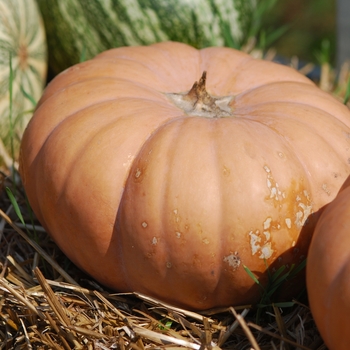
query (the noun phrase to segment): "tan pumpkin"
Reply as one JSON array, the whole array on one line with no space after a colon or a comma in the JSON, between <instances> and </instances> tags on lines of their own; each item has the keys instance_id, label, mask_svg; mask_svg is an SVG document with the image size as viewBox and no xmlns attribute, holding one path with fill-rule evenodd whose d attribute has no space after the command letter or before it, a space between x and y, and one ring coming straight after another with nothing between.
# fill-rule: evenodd
<instances>
[{"instance_id":1,"label":"tan pumpkin","mask_svg":"<svg viewBox=\"0 0 350 350\"><path fill-rule=\"evenodd\" d=\"M21 148L20 171L30 203L39 220L71 260L103 284L119 291L138 291L178 305L196 309L258 301L261 291L244 269L244 264L266 284L266 263L272 270L282 265L298 264L305 259L315 220L307 220L309 215L333 199L350 171L350 114L347 108L290 67L255 59L244 53L228 48L210 48L198 50L184 44L166 42L143 47L125 47L103 52L94 59L69 68L54 79L47 88L23 137Z\"/></svg>"},{"instance_id":2,"label":"tan pumpkin","mask_svg":"<svg viewBox=\"0 0 350 350\"><path fill-rule=\"evenodd\" d=\"M320 333L330 350L349 350L350 336L349 332L350 328L350 176L345 183L337 197L326 207L318 222L310 247L307 265L307 285L310 307L316 323L319 329Z\"/></svg>"}]
</instances>

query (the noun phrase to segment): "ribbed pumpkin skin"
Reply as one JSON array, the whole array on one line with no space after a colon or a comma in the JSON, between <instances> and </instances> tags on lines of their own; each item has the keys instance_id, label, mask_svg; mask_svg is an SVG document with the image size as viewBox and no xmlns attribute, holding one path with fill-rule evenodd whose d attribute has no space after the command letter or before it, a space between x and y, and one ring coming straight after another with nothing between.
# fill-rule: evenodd
<instances>
[{"instance_id":1,"label":"ribbed pumpkin skin","mask_svg":"<svg viewBox=\"0 0 350 350\"><path fill-rule=\"evenodd\" d=\"M121 46L146 45L162 41L170 40L183 42L199 48L211 46L230 46L239 45L246 40L245 33L249 33L249 28L256 5L256 0L154 0L119 0L115 1L89 0L37 0L44 18L50 54L50 67L57 73L70 66L79 62L80 57L84 53L88 59L105 50Z\"/></svg>"},{"instance_id":2,"label":"ribbed pumpkin skin","mask_svg":"<svg viewBox=\"0 0 350 350\"><path fill-rule=\"evenodd\" d=\"M247 266L265 283L267 278L265 260L272 270L282 265L300 264L305 258L314 226L315 219L306 220L309 214L314 213L333 199L350 171L350 114L347 108L291 68L255 59L244 53L229 48L208 48L199 51L187 45L168 42L144 47L119 48L102 53L94 59L72 67L60 74L49 84L23 137L21 148L20 171L29 201L38 218L62 249L75 263L102 283L117 290L142 292L172 303L196 309L253 302L259 300L260 290L242 267ZM213 96L231 96L231 117L211 118L187 115L169 99L169 93L187 92L203 73L207 70L207 92Z\"/></svg>"},{"instance_id":3,"label":"ribbed pumpkin skin","mask_svg":"<svg viewBox=\"0 0 350 350\"><path fill-rule=\"evenodd\" d=\"M47 66L46 42L44 26L35 0L0 0L0 137L5 146L9 158L11 154L10 137L11 137L10 128L10 101L9 92L10 70L10 54L12 62L13 78L12 88L13 92L12 105L12 123L14 138L14 143L16 154L18 157L19 143L23 131L29 120L32 114L27 112L33 109L33 105L23 94L22 89L32 97L36 101L40 98L45 83Z\"/></svg>"},{"instance_id":4,"label":"ribbed pumpkin skin","mask_svg":"<svg viewBox=\"0 0 350 350\"><path fill-rule=\"evenodd\" d=\"M348 178L342 189L335 199L326 208L321 216L317 225L315 231L310 247L307 268L307 285L310 307L317 326L323 339L330 350L345 350L349 349L350 337L349 331L350 327L350 267L350 178Z\"/></svg>"}]
</instances>

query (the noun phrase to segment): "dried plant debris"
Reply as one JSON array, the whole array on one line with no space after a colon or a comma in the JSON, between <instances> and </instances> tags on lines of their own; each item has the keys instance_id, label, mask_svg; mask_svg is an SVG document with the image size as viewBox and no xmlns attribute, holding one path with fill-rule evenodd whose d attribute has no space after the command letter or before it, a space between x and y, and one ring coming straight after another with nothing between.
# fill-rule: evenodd
<instances>
[{"instance_id":1,"label":"dried plant debris","mask_svg":"<svg viewBox=\"0 0 350 350\"><path fill-rule=\"evenodd\" d=\"M10 178L1 173L0 178L0 349L141 349L270 349L325 349L307 305L294 301L286 308L275 305L269 305L258 315L264 315L257 320L257 308L253 305L215 310L199 313L177 308L141 294L118 294L106 290L72 264L51 240L38 222L34 221L24 197L20 183L14 184ZM16 199L16 209L10 200L6 188L11 188L11 192ZM22 220L18 220L17 210L21 212Z\"/></svg>"}]
</instances>

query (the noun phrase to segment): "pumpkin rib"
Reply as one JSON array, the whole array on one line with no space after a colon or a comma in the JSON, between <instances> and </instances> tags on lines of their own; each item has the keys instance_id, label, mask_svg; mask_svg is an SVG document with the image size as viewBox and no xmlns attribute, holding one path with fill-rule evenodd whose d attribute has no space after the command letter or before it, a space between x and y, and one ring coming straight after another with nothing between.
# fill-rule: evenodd
<instances>
[{"instance_id":1,"label":"pumpkin rib","mask_svg":"<svg viewBox=\"0 0 350 350\"><path fill-rule=\"evenodd\" d=\"M76 113L82 113L80 111L89 112L90 108L95 109L97 105L102 106L109 103L119 103L123 102L124 104L128 101L134 101L141 100L136 98L130 97L125 97L119 98L111 97L95 103L92 99L87 105L85 102L84 107L79 104L71 110L73 111L65 112L69 114L60 117L60 121L55 122L55 128L50 131L45 129L45 131L49 136L53 130L57 128L63 123L68 121L69 119L73 120ZM164 94L162 100L162 101L154 99L143 99L144 102L148 102L160 104L160 103L167 107L170 107ZM62 99L59 93L56 95L51 95L52 99L59 99L58 103L64 103L66 97L62 94ZM47 104L39 106L36 113L40 115L43 112L45 112L44 108L46 108ZM162 96L157 91L149 90L152 94L154 92L155 96L160 97ZM62 112L57 109L57 113L59 116ZM52 123L52 119L47 122L51 125ZM50 99L49 103L53 104L54 102ZM35 122L39 124L38 120ZM41 121L45 123L45 120ZM80 103L79 99L77 102Z\"/></svg>"},{"instance_id":2,"label":"pumpkin rib","mask_svg":"<svg viewBox=\"0 0 350 350\"><path fill-rule=\"evenodd\" d=\"M320 127L320 123L316 123L309 121L305 118L298 118L297 121L306 128L310 130L310 134L314 134L318 137L322 135L322 139L324 140L324 143L328 144L334 151L336 148L332 146L334 145L334 141L331 137L332 133L330 133L328 129L326 131L324 128ZM294 107L296 106L302 109L308 108L309 109L318 110L318 121L320 121L321 116L324 116L324 119L328 119L333 115L323 110L308 104L304 103L293 103ZM289 107L289 102L279 101L275 103L268 102L257 104L249 107L260 111L261 114L261 108L269 108L275 105L281 106L281 110ZM349 127L350 123L346 124L341 119L336 119L332 125L333 126L337 123L337 128L341 129L344 127ZM286 114L283 118L295 119L296 115L291 115L287 118ZM275 119L277 122L281 119L279 114ZM239 111L234 111L239 115ZM266 125L263 120L261 123ZM272 114L270 111L270 115ZM285 107L282 106L285 105Z\"/></svg>"},{"instance_id":3,"label":"pumpkin rib","mask_svg":"<svg viewBox=\"0 0 350 350\"><path fill-rule=\"evenodd\" d=\"M145 96L149 96L148 100L159 101L157 100L168 101L164 94L144 84L132 82L129 80L121 79L110 77L101 77L97 78L91 78L73 83L67 86L61 87L52 94L46 92L36 110L39 110L44 101L50 100L51 105L58 103L54 100L61 100L61 103L64 107L64 99L67 97L63 94L75 93L80 89L86 91L85 94L91 95L89 101L88 106L94 103L95 99L106 99L105 93L108 96L112 96L111 99L120 95L125 98L128 97L132 98L136 94L143 96L146 100ZM95 92L95 88L97 83L104 81L104 85ZM86 102L80 101L76 101L75 105L75 109L79 109L79 103L86 104ZM88 87L91 83L91 91L87 90L86 86ZM111 91L104 92L107 87ZM154 98L150 97L154 94Z\"/></svg>"},{"instance_id":4,"label":"pumpkin rib","mask_svg":"<svg viewBox=\"0 0 350 350\"><path fill-rule=\"evenodd\" d=\"M246 58L241 60L237 65L227 63L227 69L234 72L233 74L227 75L224 70L220 70L220 74L212 78L211 69L215 70L215 67L211 68L212 64L208 66L202 63L203 70L208 71L208 91L212 92L211 87L213 83L211 80L218 81L223 95L236 95L248 90L263 86L272 82L290 82L306 84L311 86L315 86L313 82L290 67L285 66L266 61L259 61L247 54L242 54L249 56ZM259 71L259 75L250 75L249 71ZM236 59L234 53L231 52L232 60L234 63ZM206 50L211 51L212 48L201 50L202 52ZM215 62L215 59L210 56L210 59Z\"/></svg>"},{"instance_id":5,"label":"pumpkin rib","mask_svg":"<svg viewBox=\"0 0 350 350\"><path fill-rule=\"evenodd\" d=\"M165 109L170 111L174 110L175 112L176 107L169 106L169 104L164 101L159 101L147 99L142 99L131 97L123 97L123 98L104 100L106 101L99 102L81 109L71 114L65 116L55 127L47 136L47 141L49 141L51 136L55 131L63 126L63 124L68 124L74 122L74 118L80 118L81 114L85 114L95 110L99 110L101 108L105 105L113 103L120 104L132 104L133 102L137 102L142 101L142 107L138 107L143 109L145 109L145 105L144 105L146 101L152 103L148 108L153 108L153 103L158 102L157 103L157 107L161 103ZM96 134L92 137L98 137L99 132L103 134L102 131L109 130L111 125L115 123L115 119L110 119L102 129L99 129L98 134ZM175 118L183 117L182 113L181 115L177 116L173 116L169 118L165 116L164 123ZM82 145L80 153L77 157L78 158L86 151L87 145ZM121 118L125 119L128 117L125 115L121 117L117 116L115 117L119 119ZM150 135L157 130L158 127L161 127L161 123L157 128L150 132ZM132 109L132 107L129 108Z\"/></svg>"},{"instance_id":6,"label":"pumpkin rib","mask_svg":"<svg viewBox=\"0 0 350 350\"><path fill-rule=\"evenodd\" d=\"M65 161L65 163L71 164L71 168L65 166L65 172L67 175L66 181L60 185L56 178L55 183L55 187L67 188L66 193L71 193L73 197L75 192L72 188L70 191L64 183L71 183L75 173L73 169L79 166L79 162L83 161L82 154L86 154L87 152L88 145L93 142L90 135L87 140L88 144L87 144L82 143L82 138L75 134L73 139L79 140L80 146L80 152L76 152L75 156L73 161ZM68 125L73 121L65 119L64 122L53 132L55 133L59 132L61 134L63 133L62 126L64 124ZM43 204L40 208L36 208L36 212L44 212L48 210L45 199L43 200ZM48 137L46 142L50 142L49 143L59 147L60 143L57 143L51 136ZM38 177L37 184L37 188L39 189L43 181L42 178ZM110 125L114 122L109 120L105 127L107 131L110 129ZM86 117L86 110L78 112L80 115L84 115L84 120ZM97 105L93 106L97 111L101 109L101 106ZM50 170L55 174L58 172L51 167ZM75 217L79 217L79 207L77 212ZM130 107L130 101L125 100L125 101ZM165 115L169 115L169 113L161 113ZM142 109L144 112L145 108L143 105ZM97 133L101 133L100 128ZM96 134L94 138L99 138ZM167 109L169 108L169 105L166 105ZM55 210L60 211L57 207ZM171 108L175 110L175 106ZM122 118L127 118L127 115ZM138 141L140 144L141 142L139 139ZM38 157L41 156L39 152ZM66 142L63 142L64 145ZM54 210L54 208L51 209Z\"/></svg>"},{"instance_id":7,"label":"pumpkin rib","mask_svg":"<svg viewBox=\"0 0 350 350\"><path fill-rule=\"evenodd\" d=\"M302 119L295 120L289 117L291 126L290 130L295 130L296 126L300 124L300 129L306 130L310 130L309 134L315 139L321 140L317 149L321 150L320 145L324 145L322 149L332 149L333 151L331 157L333 161L335 157L339 160L340 169L342 168L346 171L346 165L337 151L335 146L336 142L332 141L331 137L325 137L333 134L329 132L329 128L322 134L323 129L319 130L319 123L316 122L311 124L307 123ZM310 167L313 163L312 159L303 160L305 153L301 151L306 148L294 147L304 140L294 138L288 139L283 137L284 141L290 146L298 160L304 169L306 175L310 184L314 184L313 177L317 171L311 171ZM328 183L323 190L327 196L335 197L336 192L331 192L334 184ZM337 174L338 178L333 180L341 183L342 174L334 172L334 170L330 169L331 172ZM327 168L327 161L324 161L325 166L319 168L323 168L323 174ZM282 131L278 131L279 134L286 135L286 128ZM345 126L339 119L339 129L342 129L343 125ZM329 115L324 112L318 114L319 118L321 114L327 116ZM305 141L306 147L310 147L309 143ZM270 110L269 115L274 115ZM261 116L261 112L259 110L259 116ZM327 154L323 151L324 156ZM285 119L283 123L287 123ZM283 110L283 103L281 103L282 107ZM344 164L342 167L341 164Z\"/></svg>"},{"instance_id":8,"label":"pumpkin rib","mask_svg":"<svg viewBox=\"0 0 350 350\"><path fill-rule=\"evenodd\" d=\"M102 78L104 77L118 79L126 79L133 82L141 84L148 85L151 80L154 84L158 83L158 89L153 89L155 90L166 92L168 91L164 91L165 85L157 76L154 71L148 69L133 75L133 79L127 75L128 72L135 71L136 67L131 67L129 63L126 68L122 63L128 62L125 59L121 60L116 59L113 61L106 61L100 62L96 60L87 61L72 67L63 72L53 81L48 86L42 98L39 102L39 104L43 103L51 93L50 94L51 89L55 91L61 87L65 88L71 84L88 79L97 75ZM141 65L140 63L137 68L140 69ZM117 64L118 70L114 69Z\"/></svg>"},{"instance_id":9,"label":"pumpkin rib","mask_svg":"<svg viewBox=\"0 0 350 350\"><path fill-rule=\"evenodd\" d=\"M325 130L322 137L326 143L330 145L334 144L334 140L330 140L332 133L329 132L329 129L325 129L320 126L322 120L326 120L330 117L333 117L327 111L321 110L316 107L312 106L302 103L293 103L293 108L295 104L301 107L301 111L307 109L307 111L313 110L317 111L317 116L314 121L310 121L305 119L302 115L296 119L297 122L311 130L309 134L316 134L317 136ZM258 105L251 106L247 107L249 108L248 114L255 110L259 111L256 114L259 118L263 112L260 110L263 108L270 111L268 112L273 115L277 114L281 115L282 114L278 111L271 112L270 106L280 106L280 110L286 111L291 105L287 102L280 101L278 102L274 102L262 103ZM338 128L340 129L344 127L350 127L350 123L346 124L341 119L335 118L332 126L336 123ZM291 113L289 117L283 116L284 120L288 119L291 120L297 118L296 114ZM235 113L239 113L239 110L235 109ZM346 135L343 137L346 138Z\"/></svg>"},{"instance_id":10,"label":"pumpkin rib","mask_svg":"<svg viewBox=\"0 0 350 350\"><path fill-rule=\"evenodd\" d=\"M178 153L173 146L174 142L170 141L173 140L177 142L184 143L184 141L179 141L179 136L182 140L183 136L183 130L190 119L199 119L197 118L185 118L187 119L173 120L169 121L166 125L162 125L144 145L137 158L138 160L143 158L142 154L147 155L149 151L150 144L154 144L154 138L159 138L163 130L169 130L171 127L170 123L175 123L181 125L172 133L171 140L169 138L166 146L162 146L163 148L162 153L166 154L166 156L162 157L163 161L161 165L162 167L170 169L174 166L174 158L178 158ZM184 214L181 211L177 212L177 206L167 205L166 198L162 198L162 196L160 196L157 201L160 213L165 212L172 213L176 216L178 215L180 216ZM165 265L167 261L172 264L172 268L176 268L177 264L176 266L173 262L171 257L174 253L171 254L172 249L171 245L167 245L167 246L163 248L162 258L158 257L156 260L158 268L155 270L157 271L162 268L159 265L161 260L163 265ZM163 223L168 221L168 218L164 219L164 214L160 214L160 218L157 222L153 224L159 226L159 229L154 229L155 232L159 232L159 235L152 239L156 239L154 244L160 244L165 237L163 238L161 234L167 231L167 226ZM147 223L147 229L153 225L149 220L141 215L138 226L141 226L141 222ZM138 281L136 280L142 276L136 277L135 273L138 271L133 272L133 273L129 270L127 270L127 275L132 277L129 279L132 281ZM168 180L164 186L167 186L167 184L171 184L173 176L178 177L175 172L170 172ZM153 287L149 287L144 286L145 290L142 290L143 293L148 292L151 288L155 288L154 281L150 281ZM126 188L129 188L128 182L132 181L133 177L134 171L132 170L129 177L127 181ZM143 167L139 165L134 163L133 168L139 169L144 173ZM211 286L211 293L217 289L217 285L218 281L216 280L214 286ZM173 187L171 192L169 187L164 193L173 193L175 189ZM186 261L185 250L182 255L181 260ZM121 222L123 216L122 212L119 212L119 219ZM127 196L135 197L135 194L128 194L124 192L124 196L129 195ZM197 278L203 280L203 274L198 274ZM194 248L193 243L189 247L189 253ZM161 278L165 280L167 275L163 275ZM175 292L169 289L169 295ZM170 271L165 268L164 274ZM146 164L150 163L150 160L145 160ZM155 205L152 198L152 207L156 206ZM220 212L220 208L216 208L215 211ZM144 208L149 206L151 204L145 204ZM138 244L137 242L133 242L132 245ZM157 186L157 182L155 182L153 186ZM187 235L184 231L181 235ZM145 248L139 249L147 251L145 246ZM134 268L134 264L132 264L131 268ZM151 236L148 241L151 242ZM216 269L219 270L219 264ZM142 242L146 241L142 238ZM219 255L218 253L217 259L219 259ZM132 284L131 287L136 288ZM124 200L128 200L123 198L122 203ZM179 232L182 231L179 227ZM130 244L125 244L126 247ZM215 156L213 158L215 161ZM175 241L177 239L174 237ZM220 219L217 220L220 222ZM206 273L204 277L207 275ZM162 285L161 283L159 287Z\"/></svg>"},{"instance_id":11,"label":"pumpkin rib","mask_svg":"<svg viewBox=\"0 0 350 350\"><path fill-rule=\"evenodd\" d=\"M231 250L226 257L227 259L230 255L230 259L234 260L235 258L234 254L237 248L238 252L239 251L238 246L236 249L232 249L232 253ZM138 197L137 193L133 193L129 194L130 199L131 198L135 197L139 198ZM129 230L135 231L139 229L137 228L141 226L142 225L138 225L137 227L133 227L132 229ZM251 281L249 279L248 274L245 279L246 281L248 278L248 282L246 282L247 286ZM142 172L142 166L137 165L133 165L136 167L141 169ZM138 278L134 277L131 279L136 280L142 277L140 276L138 276ZM138 211L140 207L136 208L134 208L134 211ZM123 219L124 222L128 222L128 220L124 218ZM146 227L149 227L151 223L147 222L148 226ZM220 300L220 296L217 296L217 299ZM145 203L145 207L148 206L150 206L149 204L147 205ZM213 120L212 122L217 122L217 120ZM181 140L177 141L181 144ZM125 188L129 188L128 184ZM130 245L134 245L134 243L130 243ZM244 283L242 279L240 283ZM239 301L237 298L237 303L239 303ZM178 153L181 153L181 151L178 151ZM162 166L162 168L165 168L165 166ZM165 157L163 158L167 159L167 157ZM133 171L131 171L131 173L132 175ZM147 185L147 187L148 189L149 185ZM157 288L155 285L155 289L157 289ZM196 118L191 118L194 119L198 119ZM145 153L147 154L146 150ZM174 197L174 194L173 196L170 197ZM158 206L161 207L161 205ZM195 220L194 217L193 220ZM155 260L158 261L158 259ZM164 289L164 288L165 287L161 288ZM232 169L231 172L233 171ZM244 270L243 273L244 275ZM149 176L151 176L150 174ZM138 255L137 253L136 255ZM225 297L227 297L226 295ZM197 305L196 307L198 307ZM124 194L125 196L125 193ZM127 247L127 244L126 245ZM141 250L142 252L142 249ZM184 252L183 253L184 255ZM261 263L262 265L262 262ZM238 294L238 291L237 292Z\"/></svg>"},{"instance_id":12,"label":"pumpkin rib","mask_svg":"<svg viewBox=\"0 0 350 350\"><path fill-rule=\"evenodd\" d=\"M52 97L57 95L66 90L73 87L83 86L85 84L93 83L97 84L103 81L104 83L113 82L118 93L123 92L131 95L130 98L134 96L133 92L129 92L126 88L135 87L141 92L142 90L151 93L156 94L163 97L164 93L152 88L148 85L138 82L131 81L130 79L126 79L114 77L106 76L101 76L99 77L88 78L85 80L80 80L71 84L58 89L50 96L46 97L46 92L45 95L46 99L52 98ZM122 97L129 97L126 95ZM91 91L95 93L97 91ZM115 90L112 91L115 93Z\"/></svg>"},{"instance_id":13,"label":"pumpkin rib","mask_svg":"<svg viewBox=\"0 0 350 350\"><path fill-rule=\"evenodd\" d=\"M221 223L225 222L225 213L230 211L228 207L228 200L224 197L226 197L226 189L223 181L218 181L219 188L219 192L221 193L220 207L219 212L221 213L220 222L222 226L218 227L219 232L222 232L223 239L219 241L220 243L217 255L216 264L219 276L216 283L215 287L213 287L212 292L213 295L219 295L223 292L220 290L225 283L224 282L226 278L230 278L227 276L228 266L233 268L234 272L241 267L243 262L240 257L241 253L239 248L235 249L227 249L230 245L227 238L228 236L227 232L227 228ZM219 160L223 150L219 147L219 143L217 139L214 139L215 143L215 149L217 164L215 168L216 170L216 177L220 180L228 175L223 168L222 170L222 165ZM218 127L217 123L214 124Z\"/></svg>"},{"instance_id":14,"label":"pumpkin rib","mask_svg":"<svg viewBox=\"0 0 350 350\"><path fill-rule=\"evenodd\" d=\"M155 78L160 79L163 85L161 86L170 86L171 82L179 84L179 75L175 72L186 66L188 70L194 69L191 67L199 67L200 53L196 50L192 48L182 63L177 59L173 59L172 56L173 52L164 49L164 44L158 47L157 43L148 47L135 47L133 48L137 53L137 49L145 50L152 52L151 61L148 62L148 55L143 57L142 65L150 71L150 72L155 73ZM113 62L117 59L120 60L129 61L135 63L139 63L139 62L132 52L132 50L127 50L129 55L119 55L125 51L125 48L118 48L110 50L112 57L107 59ZM190 88L194 81L202 72L197 69L194 70L189 72L189 76L186 80L188 81L188 86L184 86L183 92ZM168 92L175 92L169 90L159 89L159 91ZM106 54L102 53L102 57L97 56L94 58L104 58ZM116 52L116 56L112 55ZM181 47L184 47L182 43ZM173 48L172 51L176 51Z\"/></svg>"},{"instance_id":15,"label":"pumpkin rib","mask_svg":"<svg viewBox=\"0 0 350 350\"><path fill-rule=\"evenodd\" d=\"M320 114L325 114L326 112L329 116L333 116L330 111L324 109L316 105L311 104L306 101L301 101L295 102L295 101L291 99L291 100L286 99L284 100L278 100L264 101L256 103L250 104L249 107L258 109L260 107L268 107L269 105L273 105L277 104L281 105L284 104L288 106L292 102L294 106L302 108L312 108L316 110L319 110ZM350 121L345 118L343 118L343 116L347 111L346 107L344 106L346 108L339 108L339 112L336 117L335 120L347 127L350 127ZM235 100L236 104L238 99L240 103L241 97L239 94L238 97L237 95ZM321 101L323 98L323 96L320 96ZM304 123L307 123L306 119ZM246 98L246 96L243 97Z\"/></svg>"},{"instance_id":16,"label":"pumpkin rib","mask_svg":"<svg viewBox=\"0 0 350 350\"><path fill-rule=\"evenodd\" d=\"M158 68L162 69L166 68L168 73L172 76L177 77L174 73L176 70L176 66L180 65L178 58L173 57L178 50L187 49L187 54L185 59L188 66L192 65L197 66L200 59L200 53L196 49L188 47L184 44L175 43L175 45L170 44L171 51L168 50L167 43L163 41L162 45L154 44L150 46L138 47L131 47L131 50L125 50L125 48L117 48L106 51L96 56L94 59L102 59L104 60L111 55L111 59L113 62L116 58L123 59L135 62L139 62L139 52L141 49L143 58L142 64L153 72ZM179 44L177 50L174 50L174 46ZM166 64L166 67L161 67L160 63ZM198 71L196 76L202 72ZM122 54L127 51L127 54Z\"/></svg>"}]
</instances>

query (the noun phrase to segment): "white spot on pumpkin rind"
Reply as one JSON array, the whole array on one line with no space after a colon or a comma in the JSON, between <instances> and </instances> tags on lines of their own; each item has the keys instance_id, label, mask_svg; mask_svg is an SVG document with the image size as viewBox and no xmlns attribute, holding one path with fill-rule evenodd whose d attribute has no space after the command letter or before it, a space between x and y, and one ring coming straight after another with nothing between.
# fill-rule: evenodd
<instances>
[{"instance_id":1,"label":"white spot on pumpkin rind","mask_svg":"<svg viewBox=\"0 0 350 350\"><path fill-rule=\"evenodd\" d=\"M129 168L129 165L130 167L135 157L131 154L129 154L127 158L127 161L123 163L123 167L128 168Z\"/></svg>"},{"instance_id":2,"label":"white spot on pumpkin rind","mask_svg":"<svg viewBox=\"0 0 350 350\"><path fill-rule=\"evenodd\" d=\"M286 160L286 157L284 153L282 152L278 152L278 155L280 159Z\"/></svg>"},{"instance_id":3,"label":"white spot on pumpkin rind","mask_svg":"<svg viewBox=\"0 0 350 350\"><path fill-rule=\"evenodd\" d=\"M278 200L277 192L277 188L276 187L272 187L271 189L270 198L276 198L274 199Z\"/></svg>"},{"instance_id":4,"label":"white spot on pumpkin rind","mask_svg":"<svg viewBox=\"0 0 350 350\"><path fill-rule=\"evenodd\" d=\"M180 216L178 214L178 209L174 209L173 211L175 218L175 222L177 222L177 224L180 220Z\"/></svg>"},{"instance_id":5,"label":"white spot on pumpkin rind","mask_svg":"<svg viewBox=\"0 0 350 350\"><path fill-rule=\"evenodd\" d=\"M308 193L305 189L303 192L303 193L307 200L308 201L310 201L310 198Z\"/></svg>"},{"instance_id":6,"label":"white spot on pumpkin rind","mask_svg":"<svg viewBox=\"0 0 350 350\"><path fill-rule=\"evenodd\" d=\"M274 199L279 202L281 195L284 199L285 198L285 194L279 189L279 185L274 179L272 175L271 169L266 165L262 167L264 168L264 169L267 174L266 184L270 192L270 196L268 196L272 199Z\"/></svg>"},{"instance_id":7,"label":"white spot on pumpkin rind","mask_svg":"<svg viewBox=\"0 0 350 350\"><path fill-rule=\"evenodd\" d=\"M312 212L312 205L308 205L301 202L299 202L298 206L302 209L300 210L296 213L295 224L299 227L303 226L307 220L309 216Z\"/></svg>"},{"instance_id":8,"label":"white spot on pumpkin rind","mask_svg":"<svg viewBox=\"0 0 350 350\"><path fill-rule=\"evenodd\" d=\"M296 216L295 223L298 227L301 226L302 221L303 219L303 215L302 211L298 211L295 215Z\"/></svg>"},{"instance_id":9,"label":"white spot on pumpkin rind","mask_svg":"<svg viewBox=\"0 0 350 350\"><path fill-rule=\"evenodd\" d=\"M269 229L271 225L272 219L271 217L268 217L263 224L263 226L264 230L268 230Z\"/></svg>"},{"instance_id":10,"label":"white spot on pumpkin rind","mask_svg":"<svg viewBox=\"0 0 350 350\"><path fill-rule=\"evenodd\" d=\"M252 255L254 255L258 253L260 253L259 258L262 259L267 259L271 257L274 251L271 247L270 235L270 231L262 231L265 237L264 241L262 238L259 230L254 231L256 232L250 231L249 233L250 239L250 243Z\"/></svg>"},{"instance_id":11,"label":"white spot on pumpkin rind","mask_svg":"<svg viewBox=\"0 0 350 350\"><path fill-rule=\"evenodd\" d=\"M229 255L224 257L223 260L225 262L231 267L235 270L240 266L241 262L241 260L238 254L238 252L234 252Z\"/></svg>"},{"instance_id":12,"label":"white spot on pumpkin rind","mask_svg":"<svg viewBox=\"0 0 350 350\"><path fill-rule=\"evenodd\" d=\"M141 225L144 229L145 228L148 226L147 221L146 223L145 221L141 223Z\"/></svg>"},{"instance_id":13,"label":"white spot on pumpkin rind","mask_svg":"<svg viewBox=\"0 0 350 350\"><path fill-rule=\"evenodd\" d=\"M271 242L268 242L264 244L265 245L260 248L261 253L259 257L261 259L269 259L272 255L274 251L273 250L271 247Z\"/></svg>"},{"instance_id":14,"label":"white spot on pumpkin rind","mask_svg":"<svg viewBox=\"0 0 350 350\"><path fill-rule=\"evenodd\" d=\"M135 178L139 178L140 177L142 173L140 169L138 167L135 172Z\"/></svg>"},{"instance_id":15,"label":"white spot on pumpkin rind","mask_svg":"<svg viewBox=\"0 0 350 350\"><path fill-rule=\"evenodd\" d=\"M157 237L153 237L152 241L152 245L157 245L158 241Z\"/></svg>"},{"instance_id":16,"label":"white spot on pumpkin rind","mask_svg":"<svg viewBox=\"0 0 350 350\"><path fill-rule=\"evenodd\" d=\"M265 238L267 241L270 240L271 235L269 231L263 231L263 233L265 236Z\"/></svg>"},{"instance_id":17,"label":"white spot on pumpkin rind","mask_svg":"<svg viewBox=\"0 0 350 350\"><path fill-rule=\"evenodd\" d=\"M181 234L182 236L181 232L175 232L175 234L177 238L181 238Z\"/></svg>"},{"instance_id":18,"label":"white spot on pumpkin rind","mask_svg":"<svg viewBox=\"0 0 350 350\"><path fill-rule=\"evenodd\" d=\"M329 197L331 194L331 192L328 188L327 184L323 183L325 184L322 184L322 189Z\"/></svg>"},{"instance_id":19,"label":"white spot on pumpkin rind","mask_svg":"<svg viewBox=\"0 0 350 350\"><path fill-rule=\"evenodd\" d=\"M252 253L252 255L254 255L259 251L260 247L261 238L258 236L259 232L260 231L256 231L255 233L252 231L250 231L249 234L250 238L250 242Z\"/></svg>"},{"instance_id":20,"label":"white spot on pumpkin rind","mask_svg":"<svg viewBox=\"0 0 350 350\"><path fill-rule=\"evenodd\" d=\"M285 221L286 224L289 229L291 229L292 222L290 218L286 218Z\"/></svg>"}]
</instances>

